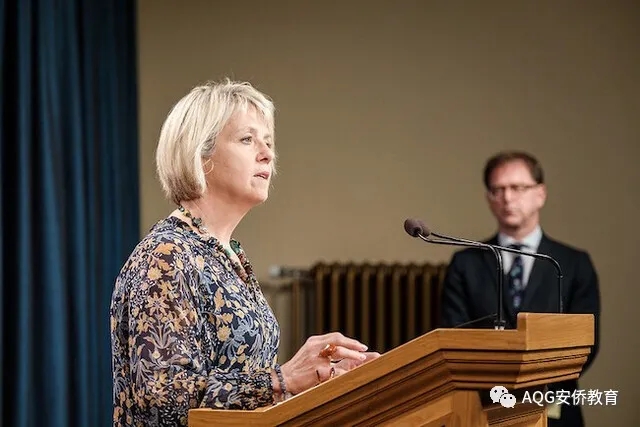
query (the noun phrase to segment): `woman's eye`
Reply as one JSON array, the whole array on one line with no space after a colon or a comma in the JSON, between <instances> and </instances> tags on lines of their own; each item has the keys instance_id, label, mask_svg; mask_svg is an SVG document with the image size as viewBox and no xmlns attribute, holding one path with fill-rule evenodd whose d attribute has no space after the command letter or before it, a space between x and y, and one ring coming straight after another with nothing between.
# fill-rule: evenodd
<instances>
[{"instance_id":1,"label":"woman's eye","mask_svg":"<svg viewBox=\"0 0 640 427\"><path fill-rule=\"evenodd\" d=\"M252 142L252 137L250 136L249 136L242 138L241 141L246 144L248 144Z\"/></svg>"}]
</instances>

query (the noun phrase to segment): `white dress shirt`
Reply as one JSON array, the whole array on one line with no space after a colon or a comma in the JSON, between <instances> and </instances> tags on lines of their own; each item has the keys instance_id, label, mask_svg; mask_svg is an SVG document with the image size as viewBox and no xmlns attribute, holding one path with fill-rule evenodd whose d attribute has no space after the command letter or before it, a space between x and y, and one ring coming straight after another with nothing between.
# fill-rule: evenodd
<instances>
[{"instance_id":1,"label":"white dress shirt","mask_svg":"<svg viewBox=\"0 0 640 427\"><path fill-rule=\"evenodd\" d=\"M533 253L537 252L543 234L540 226L538 225L530 234L520 241L518 241L513 238L502 233L498 233L498 244L501 246L507 247L513 244L519 244L524 246L520 250ZM523 265L523 287L526 287L535 259L533 257L522 255ZM507 275L517 254L501 251L503 262L504 273Z\"/></svg>"}]
</instances>

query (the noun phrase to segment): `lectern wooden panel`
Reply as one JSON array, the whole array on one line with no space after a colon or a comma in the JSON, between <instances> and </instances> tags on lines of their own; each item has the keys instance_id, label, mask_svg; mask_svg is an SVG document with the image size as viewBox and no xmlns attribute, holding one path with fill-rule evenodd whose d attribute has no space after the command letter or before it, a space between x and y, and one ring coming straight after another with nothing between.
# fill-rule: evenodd
<instances>
[{"instance_id":1,"label":"lectern wooden panel","mask_svg":"<svg viewBox=\"0 0 640 427\"><path fill-rule=\"evenodd\" d=\"M519 313L516 330L461 329L436 329L384 354L379 358L295 396L280 404L251 411L194 409L189 412L189 427L232 426L398 426L458 427L481 426L547 426L545 409L535 404L517 403L514 408L506 408L490 400L488 391L495 385L505 386L512 393L542 390L545 385L578 377L594 342L594 319L592 315Z\"/></svg>"}]
</instances>

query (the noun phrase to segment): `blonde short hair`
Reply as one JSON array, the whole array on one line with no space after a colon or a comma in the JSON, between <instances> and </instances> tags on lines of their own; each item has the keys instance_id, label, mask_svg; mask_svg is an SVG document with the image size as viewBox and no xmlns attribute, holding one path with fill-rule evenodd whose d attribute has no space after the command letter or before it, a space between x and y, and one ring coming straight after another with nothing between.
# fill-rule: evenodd
<instances>
[{"instance_id":1,"label":"blonde short hair","mask_svg":"<svg viewBox=\"0 0 640 427\"><path fill-rule=\"evenodd\" d=\"M273 103L267 96L256 89L249 82L238 82L227 79L221 82L210 82L194 88L173 106L162 127L156 153L156 167L160 182L167 198L177 204L184 200L192 200L202 196L206 188L205 172L203 168L203 159L209 158L213 151L217 137L233 114L239 111L245 111L252 106L264 117L273 139L274 137L274 118L275 108Z\"/></svg>"}]
</instances>

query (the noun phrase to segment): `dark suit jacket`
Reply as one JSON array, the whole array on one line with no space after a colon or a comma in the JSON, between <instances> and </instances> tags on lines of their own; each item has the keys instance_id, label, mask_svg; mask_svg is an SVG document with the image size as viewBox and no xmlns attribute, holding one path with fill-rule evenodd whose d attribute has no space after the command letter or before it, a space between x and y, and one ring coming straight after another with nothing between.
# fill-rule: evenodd
<instances>
[{"instance_id":1,"label":"dark suit jacket","mask_svg":"<svg viewBox=\"0 0 640 427\"><path fill-rule=\"evenodd\" d=\"M477 319L497 313L497 265L493 252L471 248L454 253L446 273L442 293L440 327L450 328ZM588 253L551 239L544 233L537 252L549 255L559 262L563 275L563 308L565 313L587 313L595 315L595 344L582 371L586 372L598 354L599 342L600 294L597 274ZM544 260L536 259L529 277L521 308L522 312L557 312L558 308L557 276L552 264ZM580 407L563 405L560 422L549 419L549 426L584 426ZM505 277L503 306L507 328L516 328L516 315L508 296L507 282ZM550 385L550 389L563 390L577 390L577 380ZM498 244L496 235L486 243Z\"/></svg>"}]
</instances>

